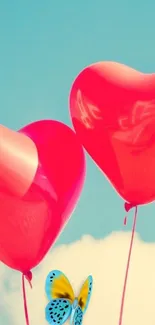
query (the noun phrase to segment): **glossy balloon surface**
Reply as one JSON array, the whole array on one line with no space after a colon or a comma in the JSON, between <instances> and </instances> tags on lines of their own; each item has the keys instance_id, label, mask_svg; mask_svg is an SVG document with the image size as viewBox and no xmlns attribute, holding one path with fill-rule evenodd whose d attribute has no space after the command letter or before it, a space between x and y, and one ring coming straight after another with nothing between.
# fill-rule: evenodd
<instances>
[{"instance_id":1,"label":"glossy balloon surface","mask_svg":"<svg viewBox=\"0 0 155 325\"><path fill-rule=\"evenodd\" d=\"M25 273L40 263L47 252L53 244L65 225L74 209L80 196L84 181L85 171L85 162L83 150L74 132L67 126L60 122L49 120L33 122L19 131L25 134L33 140L38 150L39 164L35 177L32 184L27 192L22 198L0 190L0 260L12 268Z\"/></svg>"},{"instance_id":2,"label":"glossy balloon surface","mask_svg":"<svg viewBox=\"0 0 155 325\"><path fill-rule=\"evenodd\" d=\"M125 200L133 204L143 204L151 202L155 199L155 74L144 74L124 65L113 62L99 62L88 67L81 72L75 80L71 89L70 98L70 111L73 124L77 134L81 142L87 151L98 166L102 170L121 197Z\"/></svg>"}]
</instances>

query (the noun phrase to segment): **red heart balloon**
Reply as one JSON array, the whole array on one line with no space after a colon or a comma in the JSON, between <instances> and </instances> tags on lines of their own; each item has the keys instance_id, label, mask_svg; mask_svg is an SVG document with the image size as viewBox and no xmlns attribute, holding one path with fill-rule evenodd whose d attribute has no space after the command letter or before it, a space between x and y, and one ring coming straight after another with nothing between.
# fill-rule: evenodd
<instances>
[{"instance_id":1,"label":"red heart balloon","mask_svg":"<svg viewBox=\"0 0 155 325\"><path fill-rule=\"evenodd\" d=\"M38 151L39 165L33 182L26 194L22 197L7 192L0 187L0 260L12 268L20 271L26 273L41 261L64 227L75 207L83 186L85 171L85 163L83 150L74 132L67 126L60 122L49 120L32 123L19 131L25 134L33 140Z\"/></svg>"},{"instance_id":2,"label":"red heart balloon","mask_svg":"<svg viewBox=\"0 0 155 325\"><path fill-rule=\"evenodd\" d=\"M123 199L135 205L149 203L155 199L155 74L144 74L124 65L113 62L101 62L92 65L83 70L78 76L73 84L70 95L70 110L73 124L82 144L90 155L106 176Z\"/></svg>"}]
</instances>

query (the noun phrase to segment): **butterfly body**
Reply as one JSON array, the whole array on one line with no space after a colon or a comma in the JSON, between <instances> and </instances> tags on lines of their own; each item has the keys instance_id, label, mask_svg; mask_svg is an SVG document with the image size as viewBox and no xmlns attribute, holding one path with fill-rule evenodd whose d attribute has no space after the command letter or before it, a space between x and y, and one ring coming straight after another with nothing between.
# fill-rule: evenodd
<instances>
[{"instance_id":1,"label":"butterfly body","mask_svg":"<svg viewBox=\"0 0 155 325\"><path fill-rule=\"evenodd\" d=\"M72 325L73 323L74 318L76 309L78 308L78 300L76 297L72 305L72 309L70 317L70 324Z\"/></svg>"},{"instance_id":2,"label":"butterfly body","mask_svg":"<svg viewBox=\"0 0 155 325\"><path fill-rule=\"evenodd\" d=\"M46 319L50 325L63 325L70 316L70 325L82 325L83 316L88 306L92 290L92 283L93 281L92 276L89 276L82 286L79 296L76 298L73 291L72 287L65 275L61 271L55 270L50 272L46 280L45 289L47 297L50 301L46 307L45 311Z\"/></svg>"}]
</instances>

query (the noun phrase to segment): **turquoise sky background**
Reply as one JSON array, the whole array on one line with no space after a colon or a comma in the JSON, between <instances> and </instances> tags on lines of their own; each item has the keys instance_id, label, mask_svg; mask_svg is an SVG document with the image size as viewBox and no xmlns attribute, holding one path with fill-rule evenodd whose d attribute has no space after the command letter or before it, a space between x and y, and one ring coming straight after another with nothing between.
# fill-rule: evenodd
<instances>
[{"instance_id":1,"label":"turquoise sky background","mask_svg":"<svg viewBox=\"0 0 155 325\"><path fill-rule=\"evenodd\" d=\"M75 77L85 66L97 61L110 60L122 62L144 72L155 72L155 23L154 16L155 4L153 0L146 2L130 0L106 1L100 0L78 1L68 0L64 1L56 0L6 0L0 2L0 115L0 123L12 128L17 129L34 120L49 118L59 120L71 126L68 108L68 96L71 85ZM110 185L92 161L87 157L88 166L87 171L87 177L83 193L77 209L57 243L67 243L78 239L84 234L88 233L98 238L104 237L113 231L131 229L132 218L129 218L128 226L124 229L123 224L124 213L123 202L117 195ZM144 241L155 241L155 204L140 208L137 229Z\"/></svg>"}]
</instances>

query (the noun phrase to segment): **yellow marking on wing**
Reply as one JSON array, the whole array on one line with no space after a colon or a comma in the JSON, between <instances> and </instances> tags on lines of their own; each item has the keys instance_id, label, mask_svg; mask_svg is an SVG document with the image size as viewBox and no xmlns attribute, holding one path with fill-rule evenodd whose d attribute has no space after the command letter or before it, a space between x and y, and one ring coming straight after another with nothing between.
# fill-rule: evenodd
<instances>
[{"instance_id":1,"label":"yellow marking on wing","mask_svg":"<svg viewBox=\"0 0 155 325\"><path fill-rule=\"evenodd\" d=\"M89 280L87 279L83 285L81 289L80 293L78 297L78 302L82 310L82 312L85 308L87 301L89 289Z\"/></svg>"},{"instance_id":2,"label":"yellow marking on wing","mask_svg":"<svg viewBox=\"0 0 155 325\"><path fill-rule=\"evenodd\" d=\"M51 290L51 297L52 295L53 299L60 298L64 298L68 299L72 302L73 302L75 298L73 290L67 278L63 275L62 275L57 278L54 279L53 282Z\"/></svg>"}]
</instances>

